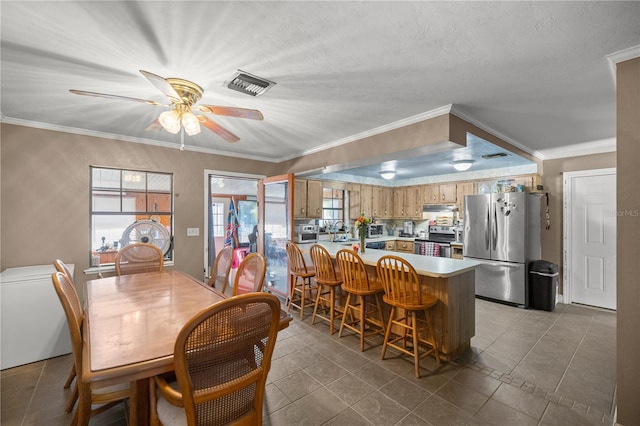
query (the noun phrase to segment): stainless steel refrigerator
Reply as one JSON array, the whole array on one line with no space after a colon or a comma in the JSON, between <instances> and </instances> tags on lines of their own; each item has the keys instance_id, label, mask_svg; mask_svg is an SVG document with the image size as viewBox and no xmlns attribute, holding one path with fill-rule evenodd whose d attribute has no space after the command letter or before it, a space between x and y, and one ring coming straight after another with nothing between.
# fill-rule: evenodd
<instances>
[{"instance_id":1,"label":"stainless steel refrigerator","mask_svg":"<svg viewBox=\"0 0 640 426\"><path fill-rule=\"evenodd\" d=\"M529 262L540 259L540 223L541 195L514 192L512 193L497 193L465 196L464 211L463 257L481 262L475 271L476 287L476 295L514 304L527 306L527 266Z\"/></svg>"}]
</instances>

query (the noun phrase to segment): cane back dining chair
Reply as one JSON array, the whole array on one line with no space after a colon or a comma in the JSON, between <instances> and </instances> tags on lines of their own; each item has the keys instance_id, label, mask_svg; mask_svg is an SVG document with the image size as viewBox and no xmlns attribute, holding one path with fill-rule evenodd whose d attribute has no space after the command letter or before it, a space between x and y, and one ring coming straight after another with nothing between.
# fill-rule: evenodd
<instances>
[{"instance_id":1,"label":"cane back dining chair","mask_svg":"<svg viewBox=\"0 0 640 426\"><path fill-rule=\"evenodd\" d=\"M100 388L95 382L86 383L82 380L83 350L83 309L74 286L72 282L68 280L64 273L54 272L52 276L53 285L64 310L71 338L72 350L76 374L76 387L78 391L78 406L73 418L72 425L88 426L90 417L103 412L128 398L130 394L128 382ZM97 405L96 409L91 407Z\"/></svg>"},{"instance_id":2,"label":"cane back dining chair","mask_svg":"<svg viewBox=\"0 0 640 426\"><path fill-rule=\"evenodd\" d=\"M330 334L334 335L334 323L338 309L336 307L336 290L342 283L342 278L339 272L335 268L329 253L322 245L315 244L311 246L310 253L315 272L315 280L318 286L311 324L315 323L316 318L328 321ZM318 312L319 307L322 312ZM328 316L326 312L328 309ZM340 312L338 312L340 318Z\"/></svg>"},{"instance_id":3,"label":"cane back dining chair","mask_svg":"<svg viewBox=\"0 0 640 426\"><path fill-rule=\"evenodd\" d=\"M163 254L160 248L153 244L147 243L135 243L124 246L120 249L116 255L115 260L115 266L117 275L124 275L148 272L162 272L164 261Z\"/></svg>"},{"instance_id":4,"label":"cane back dining chair","mask_svg":"<svg viewBox=\"0 0 640 426\"><path fill-rule=\"evenodd\" d=\"M75 288L73 276L67 265L59 259L55 259L52 263L57 271L63 273L69 282ZM65 407L65 412L70 413L73 409L78 398L78 394L77 383L76 383L69 398ZM73 382L76 377L75 363L74 363L69 374L67 379L63 387L65 389L69 388ZM82 318L84 318L84 312L82 312Z\"/></svg>"},{"instance_id":5,"label":"cane back dining chair","mask_svg":"<svg viewBox=\"0 0 640 426\"><path fill-rule=\"evenodd\" d=\"M391 308L382 348L381 359L384 359L386 350L388 346L413 357L415 374L416 378L420 378L420 371L419 360L433 353L439 363L439 353L432 323L431 308L438 303L438 297L423 291L417 274L413 266L403 258L391 255L384 255L377 261L377 273L384 286L385 293L383 299ZM391 331L395 325L397 337L391 337ZM428 350L420 350L420 343L428 346ZM424 313L426 319L417 318L420 312Z\"/></svg>"},{"instance_id":6,"label":"cane back dining chair","mask_svg":"<svg viewBox=\"0 0 640 426\"><path fill-rule=\"evenodd\" d=\"M254 292L262 292L266 271L266 258L260 253L249 253L240 263L236 271L233 289L233 296Z\"/></svg>"},{"instance_id":7,"label":"cane back dining chair","mask_svg":"<svg viewBox=\"0 0 640 426\"><path fill-rule=\"evenodd\" d=\"M339 332L341 338L345 327L360 335L360 349L364 352L365 337L377 334L384 335L384 320L380 295L384 292L382 283L369 277L364 264L359 255L353 250L344 249L337 252L336 257L343 281L342 288L347 294ZM371 315L375 312L368 312L366 307L370 304L375 311L377 318ZM367 299L375 299L371 304ZM351 321L346 321L349 316Z\"/></svg>"},{"instance_id":8,"label":"cane back dining chair","mask_svg":"<svg viewBox=\"0 0 640 426\"><path fill-rule=\"evenodd\" d=\"M174 348L174 369L177 382L168 382L165 376L157 376L150 381L151 424L168 426L181 425L220 425L224 424L261 425L265 385L277 336L280 313L280 302L276 296L265 293L252 293L226 299L205 309L189 320L178 334Z\"/></svg>"},{"instance_id":9,"label":"cane back dining chair","mask_svg":"<svg viewBox=\"0 0 640 426\"><path fill-rule=\"evenodd\" d=\"M229 246L221 249L216 256L211 273L211 276L208 285L219 290L224 293L228 285L230 272L232 263L233 249Z\"/></svg>"},{"instance_id":10,"label":"cane back dining chair","mask_svg":"<svg viewBox=\"0 0 640 426\"><path fill-rule=\"evenodd\" d=\"M307 307L313 307L315 303L313 296L313 291L316 287L311 280L315 275L313 268L307 266L303 255L298 245L292 242L287 242L286 247L288 262L289 279L290 293L288 303L288 311L293 306L300 310L300 319L304 319L304 312Z\"/></svg>"}]
</instances>

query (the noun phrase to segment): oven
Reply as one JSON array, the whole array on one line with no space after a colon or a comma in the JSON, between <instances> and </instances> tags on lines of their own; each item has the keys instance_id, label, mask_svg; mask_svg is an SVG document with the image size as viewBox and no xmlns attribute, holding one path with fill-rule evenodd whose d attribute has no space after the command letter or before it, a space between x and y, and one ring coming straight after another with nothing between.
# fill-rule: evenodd
<instances>
[{"instance_id":1,"label":"oven","mask_svg":"<svg viewBox=\"0 0 640 426\"><path fill-rule=\"evenodd\" d=\"M318 243L318 225L304 224L306 225L296 225L294 228L294 242L298 244L311 243Z\"/></svg>"},{"instance_id":2,"label":"oven","mask_svg":"<svg viewBox=\"0 0 640 426\"><path fill-rule=\"evenodd\" d=\"M380 224L373 224L368 226L368 233L367 237L369 238L373 238L382 237L384 233L384 225Z\"/></svg>"},{"instance_id":3,"label":"oven","mask_svg":"<svg viewBox=\"0 0 640 426\"><path fill-rule=\"evenodd\" d=\"M414 247L414 253L422 255L440 257L451 257L451 243L456 241L456 228L451 226L441 226L433 225L429 227L429 236L425 239L419 238L415 240Z\"/></svg>"}]
</instances>

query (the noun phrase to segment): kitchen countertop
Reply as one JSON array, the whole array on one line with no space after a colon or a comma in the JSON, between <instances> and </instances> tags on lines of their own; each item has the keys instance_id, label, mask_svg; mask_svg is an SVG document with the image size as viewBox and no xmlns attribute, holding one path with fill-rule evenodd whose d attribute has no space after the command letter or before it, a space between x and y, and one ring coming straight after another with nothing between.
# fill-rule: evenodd
<instances>
[{"instance_id":1,"label":"kitchen countertop","mask_svg":"<svg viewBox=\"0 0 640 426\"><path fill-rule=\"evenodd\" d=\"M455 259L439 257L425 256L413 254L387 251L367 248L364 254L358 253L366 265L375 266L380 257L390 254L403 258L412 264L418 274L438 278L446 278L462 274L475 269L479 262L468 260ZM324 246L333 258L340 249L349 248L357 241L339 242L332 243L327 241L321 241L317 244ZM400 240L413 241L413 238L388 237L378 237L367 241L389 241ZM311 244L300 244L301 248L306 245L310 248Z\"/></svg>"}]
</instances>

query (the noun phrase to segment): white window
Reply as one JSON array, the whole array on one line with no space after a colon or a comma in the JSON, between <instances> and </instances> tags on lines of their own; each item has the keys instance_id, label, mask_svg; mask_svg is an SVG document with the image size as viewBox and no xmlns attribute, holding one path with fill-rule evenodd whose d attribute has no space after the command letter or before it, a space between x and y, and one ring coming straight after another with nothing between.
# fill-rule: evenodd
<instances>
[{"instance_id":1,"label":"white window","mask_svg":"<svg viewBox=\"0 0 640 426\"><path fill-rule=\"evenodd\" d=\"M121 245L124 231L137 220L154 220L168 231L168 235L172 237L173 221L173 175L169 173L90 167L90 174L91 178L90 185L91 192L90 211L90 253L94 256L99 255L101 264L113 263L115 253ZM165 255L166 259L171 260L173 256L172 246Z\"/></svg>"},{"instance_id":2,"label":"white window","mask_svg":"<svg viewBox=\"0 0 640 426\"><path fill-rule=\"evenodd\" d=\"M224 203L216 203L215 201L212 205L212 218L214 237L225 237L225 228L224 207Z\"/></svg>"}]
</instances>

